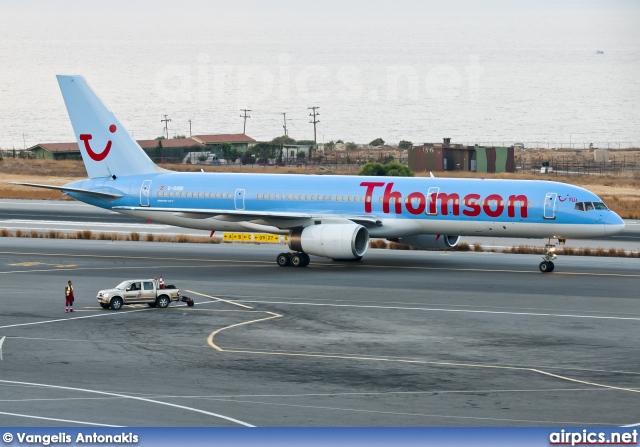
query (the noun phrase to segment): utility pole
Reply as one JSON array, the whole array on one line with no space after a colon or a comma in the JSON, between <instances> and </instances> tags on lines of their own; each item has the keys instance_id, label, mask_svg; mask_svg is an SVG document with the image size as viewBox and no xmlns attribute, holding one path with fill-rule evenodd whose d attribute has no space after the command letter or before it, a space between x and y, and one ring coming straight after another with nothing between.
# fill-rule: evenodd
<instances>
[{"instance_id":1,"label":"utility pole","mask_svg":"<svg viewBox=\"0 0 640 447\"><path fill-rule=\"evenodd\" d=\"M314 106L312 107L308 107L309 110L312 110L312 113L309 114L310 117L312 117L312 121L310 121L314 126L314 145L316 145L317 147L316 130L316 124L320 122L320 121L316 119L319 114L320 113L315 111L320 108L318 106Z\"/></svg>"},{"instance_id":2,"label":"utility pole","mask_svg":"<svg viewBox=\"0 0 640 447\"><path fill-rule=\"evenodd\" d=\"M312 111L313 112L308 115L312 117L312 121L310 121L314 126L314 156L317 152L317 147L316 128L316 124L320 122L321 121L317 120L317 116L319 116L319 113L317 112L318 106L315 106L307 108Z\"/></svg>"},{"instance_id":3,"label":"utility pole","mask_svg":"<svg viewBox=\"0 0 640 447\"><path fill-rule=\"evenodd\" d=\"M244 134L246 134L246 119L251 117L246 113L251 111L251 109L240 109L243 113L244 111L244 115L240 115L241 118L244 118L243 133Z\"/></svg>"},{"instance_id":4,"label":"utility pole","mask_svg":"<svg viewBox=\"0 0 640 447\"><path fill-rule=\"evenodd\" d=\"M190 137L192 137L192 133L191 126L192 123L190 118L189 123L189 129Z\"/></svg>"},{"instance_id":5,"label":"utility pole","mask_svg":"<svg viewBox=\"0 0 640 447\"><path fill-rule=\"evenodd\" d=\"M288 136L286 124L286 112L285 112L281 114L283 115L283 116L284 126L283 124L284 131L284 135L287 136Z\"/></svg>"},{"instance_id":6,"label":"utility pole","mask_svg":"<svg viewBox=\"0 0 640 447\"><path fill-rule=\"evenodd\" d=\"M165 123L165 128L166 138L169 139L168 134L168 122L169 122L172 120L167 118L167 115L164 115L165 119L160 121Z\"/></svg>"}]
</instances>

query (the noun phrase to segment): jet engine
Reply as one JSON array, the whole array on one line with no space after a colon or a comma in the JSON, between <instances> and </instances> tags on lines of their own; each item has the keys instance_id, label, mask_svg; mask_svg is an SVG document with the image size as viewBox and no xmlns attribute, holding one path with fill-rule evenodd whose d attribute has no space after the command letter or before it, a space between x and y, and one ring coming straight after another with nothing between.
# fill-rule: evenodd
<instances>
[{"instance_id":1,"label":"jet engine","mask_svg":"<svg viewBox=\"0 0 640 447\"><path fill-rule=\"evenodd\" d=\"M460 236L423 234L418 235L398 238L398 242L409 245L426 249L447 250L456 246L460 240Z\"/></svg>"},{"instance_id":2,"label":"jet engine","mask_svg":"<svg viewBox=\"0 0 640 447\"><path fill-rule=\"evenodd\" d=\"M289 246L292 250L304 252L308 254L335 259L358 259L364 255L368 247L369 237L368 231L364 226L356 224L321 224L298 229L292 230L289 237Z\"/></svg>"}]
</instances>

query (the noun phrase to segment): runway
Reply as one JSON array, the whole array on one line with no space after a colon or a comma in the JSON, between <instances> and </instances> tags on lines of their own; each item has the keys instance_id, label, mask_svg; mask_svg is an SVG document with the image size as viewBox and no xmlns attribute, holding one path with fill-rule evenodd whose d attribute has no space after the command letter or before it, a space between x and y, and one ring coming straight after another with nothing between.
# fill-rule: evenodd
<instances>
[{"instance_id":1,"label":"runway","mask_svg":"<svg viewBox=\"0 0 640 447\"><path fill-rule=\"evenodd\" d=\"M208 232L143 221L135 218L74 201L19 200L1 199L0 204L0 228L14 230L47 232L53 230L70 233L88 229L95 233L106 232L115 232L125 234L136 232L141 234L152 233L156 235L165 235L174 236L184 234L202 236L209 236ZM566 246L576 248L588 247L593 248L620 248L630 251L640 251L640 221L627 220L625 230L620 234L606 238L587 240L568 240ZM544 246L545 241L540 239L473 237L462 237L461 241L471 244L479 243L487 249L495 249L500 250L508 247L521 245Z\"/></svg>"},{"instance_id":2,"label":"runway","mask_svg":"<svg viewBox=\"0 0 640 447\"><path fill-rule=\"evenodd\" d=\"M637 293L640 277L637 259L615 258L561 257L553 274L540 274L537 256L476 253L401 252L371 249L361 263L337 263L314 257L308 269L278 268L274 260L281 246L191 244L2 238L0 242L0 280L3 296L0 311L0 338L5 336L0 364L0 426L112 425L117 426L480 426L629 425L640 424L640 298ZM173 304L167 309L129 306L118 312L98 308L94 294L127 278L160 276L197 301L193 308ZM71 278L77 296L74 313L64 314L63 287Z\"/></svg>"}]
</instances>

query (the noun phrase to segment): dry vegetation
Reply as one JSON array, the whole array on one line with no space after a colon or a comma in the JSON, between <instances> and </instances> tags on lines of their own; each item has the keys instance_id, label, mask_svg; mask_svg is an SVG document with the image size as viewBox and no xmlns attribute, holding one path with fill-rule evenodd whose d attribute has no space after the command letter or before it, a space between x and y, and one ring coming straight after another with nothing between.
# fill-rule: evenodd
<instances>
[{"instance_id":1,"label":"dry vegetation","mask_svg":"<svg viewBox=\"0 0 640 447\"><path fill-rule=\"evenodd\" d=\"M579 248L565 247L555 253L562 256L595 256L640 258L640 251L627 251L621 248L617 249L612 247L608 249L602 248L588 248L590 247ZM424 249L395 242L387 242L380 239L370 240L369 247L375 249L407 250L418 251L429 251L428 249ZM537 246L521 245L506 248L500 251L503 253L520 254L536 254L543 255L546 248ZM480 243L469 244L465 242L461 242L449 251L455 251L496 252L499 250L493 249L486 250Z\"/></svg>"},{"instance_id":2,"label":"dry vegetation","mask_svg":"<svg viewBox=\"0 0 640 447\"><path fill-rule=\"evenodd\" d=\"M200 236L180 235L175 236L147 234L143 237L137 232L126 233L106 232L94 233L89 230L84 230L73 233L64 233L60 231L52 230L45 232L40 232L33 230L28 232L20 230L11 231L2 227L0 230L0 237L36 238L55 239L70 239L112 241L134 241L157 242L192 243L203 243L218 244L222 241L218 238L212 238Z\"/></svg>"},{"instance_id":3,"label":"dry vegetation","mask_svg":"<svg viewBox=\"0 0 640 447\"><path fill-rule=\"evenodd\" d=\"M56 185L63 185L70 182L86 178L86 172L82 161L65 160L61 161L16 159L6 158L0 162L0 172L3 180L0 184L0 198L23 199L71 200L66 196L54 191L7 184L12 181ZM631 178L620 175L579 175L563 176L552 174L546 175L526 173L509 174L505 173L500 174L459 172L447 172L445 177L460 178L476 178L552 180L577 185L588 189L601 197L608 206L625 219L640 219L640 178ZM347 174L349 168L345 166L333 171L320 170L316 167L242 167L187 165L162 165L168 169L185 172L195 172L203 169L207 172L283 173L292 174ZM430 173L421 173L416 176L428 177ZM351 172L356 171L352 165Z\"/></svg>"}]
</instances>

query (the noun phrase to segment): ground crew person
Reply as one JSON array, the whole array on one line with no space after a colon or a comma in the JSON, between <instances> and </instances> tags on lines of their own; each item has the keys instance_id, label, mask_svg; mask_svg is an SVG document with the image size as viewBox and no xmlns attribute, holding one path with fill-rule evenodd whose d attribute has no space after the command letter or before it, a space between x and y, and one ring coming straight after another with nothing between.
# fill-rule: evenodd
<instances>
[{"instance_id":1,"label":"ground crew person","mask_svg":"<svg viewBox=\"0 0 640 447\"><path fill-rule=\"evenodd\" d=\"M65 312L74 312L73 309L74 296L72 283L69 279L67 286L65 288Z\"/></svg>"}]
</instances>

